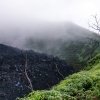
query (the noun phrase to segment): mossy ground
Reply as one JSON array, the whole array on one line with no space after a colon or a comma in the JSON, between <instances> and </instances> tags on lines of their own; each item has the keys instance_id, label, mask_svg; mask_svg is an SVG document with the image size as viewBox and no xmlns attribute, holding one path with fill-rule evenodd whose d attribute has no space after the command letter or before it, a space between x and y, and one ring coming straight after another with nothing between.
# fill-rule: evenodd
<instances>
[{"instance_id":1,"label":"mossy ground","mask_svg":"<svg viewBox=\"0 0 100 100\"><path fill-rule=\"evenodd\" d=\"M82 71L69 76L70 77L67 77L57 85L53 87L49 90L35 91L32 92L27 96L23 98L18 99L21 100L100 100L100 54L98 55L94 58L89 61L89 66L88 64L87 69L90 69L88 70L84 70Z\"/></svg>"}]
</instances>

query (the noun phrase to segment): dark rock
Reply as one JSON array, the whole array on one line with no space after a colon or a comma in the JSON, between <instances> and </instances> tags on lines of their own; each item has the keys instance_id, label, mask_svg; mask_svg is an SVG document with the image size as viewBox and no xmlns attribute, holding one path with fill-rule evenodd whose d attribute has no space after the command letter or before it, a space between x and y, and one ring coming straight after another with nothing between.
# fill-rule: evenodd
<instances>
[{"instance_id":1,"label":"dark rock","mask_svg":"<svg viewBox=\"0 0 100 100\"><path fill-rule=\"evenodd\" d=\"M27 62L27 74L33 86L34 91L35 90L48 89L52 86L55 85L65 77L74 72L72 67L68 65L67 64L66 62L56 57L45 55L47 54L41 54L30 50L30 51L21 50L16 48L11 47L0 44L0 100L14 100L18 97L22 97L32 91L31 90L30 87L29 89L30 84L25 74L25 66L26 60ZM27 56L27 60L26 59Z\"/></svg>"}]
</instances>

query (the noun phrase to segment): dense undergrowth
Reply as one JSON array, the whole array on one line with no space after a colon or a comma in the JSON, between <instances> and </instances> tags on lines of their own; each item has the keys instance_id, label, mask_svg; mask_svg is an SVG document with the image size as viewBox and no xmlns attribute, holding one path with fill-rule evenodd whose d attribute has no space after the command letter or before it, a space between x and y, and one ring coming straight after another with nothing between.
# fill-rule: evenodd
<instances>
[{"instance_id":1,"label":"dense undergrowth","mask_svg":"<svg viewBox=\"0 0 100 100\"><path fill-rule=\"evenodd\" d=\"M100 54L98 55L94 58L89 61L86 70L84 70L82 71L69 76L70 77L66 77L65 80L62 81L57 85L53 87L49 90L35 91L32 92L27 96L23 98L19 98L18 100L100 100Z\"/></svg>"}]
</instances>

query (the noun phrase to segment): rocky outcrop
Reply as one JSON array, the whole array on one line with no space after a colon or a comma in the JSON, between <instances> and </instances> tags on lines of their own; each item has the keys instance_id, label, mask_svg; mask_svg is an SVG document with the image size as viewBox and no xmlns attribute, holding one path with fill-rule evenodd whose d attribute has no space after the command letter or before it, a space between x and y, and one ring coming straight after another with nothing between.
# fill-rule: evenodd
<instances>
[{"instance_id":1,"label":"rocky outcrop","mask_svg":"<svg viewBox=\"0 0 100 100\"><path fill-rule=\"evenodd\" d=\"M66 62L56 57L45 55L47 54L41 54L30 50L30 51L21 50L16 48L11 47L0 44L0 100L14 100L18 97L23 97L24 95L29 93L32 89L33 86L34 91L35 90L48 89L52 86L56 84L66 76L73 73L74 71L72 67L68 65L67 64ZM30 83L31 81L31 85ZM32 84L32 87L31 86Z\"/></svg>"}]
</instances>

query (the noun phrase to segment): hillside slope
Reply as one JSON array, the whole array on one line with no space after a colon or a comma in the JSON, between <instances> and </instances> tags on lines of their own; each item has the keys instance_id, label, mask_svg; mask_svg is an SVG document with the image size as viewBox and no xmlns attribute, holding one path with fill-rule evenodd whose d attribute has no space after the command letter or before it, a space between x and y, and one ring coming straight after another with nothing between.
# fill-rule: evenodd
<instances>
[{"instance_id":1,"label":"hillside slope","mask_svg":"<svg viewBox=\"0 0 100 100\"><path fill-rule=\"evenodd\" d=\"M66 77L65 80L61 81L58 85L53 87L51 90L35 91L34 91L27 96L28 97L26 97L18 100L100 100L100 54L98 55L89 62L89 66L86 66L90 68L91 65L91 69L86 71L85 70L74 74L69 76L70 77Z\"/></svg>"},{"instance_id":2,"label":"hillside slope","mask_svg":"<svg viewBox=\"0 0 100 100\"><path fill-rule=\"evenodd\" d=\"M42 22L40 23L35 23L28 25L29 24L21 26L23 27L17 26L11 26L3 28L0 30L0 34L2 34L0 37L0 43L6 44L12 46L17 47L22 49L33 50L37 52L44 53L51 55L56 56L60 58L65 60L68 64L73 66L76 68L73 68L77 71L81 70L86 65L87 61L91 59L92 57L96 56L96 54L100 53L100 35L97 34L73 23L71 22Z\"/></svg>"},{"instance_id":3,"label":"hillside slope","mask_svg":"<svg viewBox=\"0 0 100 100\"><path fill-rule=\"evenodd\" d=\"M1 44L0 45L0 100L15 100L16 97L23 97L24 95L29 93L29 92L33 89L29 87L32 85L34 90L48 89L52 86L56 84L70 74L72 74L74 71L72 67L67 64L64 60L59 59L59 58L48 55L35 52L30 50L31 51L22 50ZM31 84L30 85L30 82L31 80ZM30 81L29 80L30 78Z\"/></svg>"},{"instance_id":4,"label":"hillside slope","mask_svg":"<svg viewBox=\"0 0 100 100\"><path fill-rule=\"evenodd\" d=\"M27 49L31 49L44 53L42 52L52 55L57 56L62 59L63 59L70 65L74 66L76 71L82 70L85 65L86 65L87 61L91 59L91 58L95 56L99 53L100 53L100 35L97 34L90 31L75 24L71 23L64 23L56 25L55 24L48 27L47 31L46 29L46 34L41 37L40 35L37 37L32 36L27 38L26 39L25 44L24 42L24 47L26 47ZM43 31L41 29L40 33L42 34ZM52 27L55 26L57 27ZM47 35L48 33L48 37Z\"/></svg>"}]
</instances>

